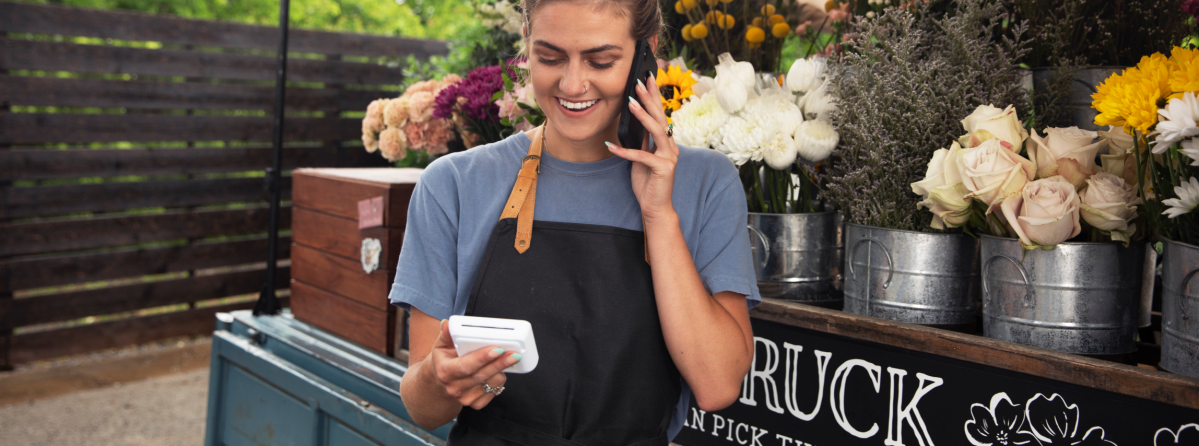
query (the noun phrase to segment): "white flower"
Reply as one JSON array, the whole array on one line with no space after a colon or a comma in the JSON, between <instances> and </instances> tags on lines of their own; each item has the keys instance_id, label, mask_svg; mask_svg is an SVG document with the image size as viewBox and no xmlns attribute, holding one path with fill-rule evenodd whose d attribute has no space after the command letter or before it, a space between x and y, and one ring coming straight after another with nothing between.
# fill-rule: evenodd
<instances>
[{"instance_id":1,"label":"white flower","mask_svg":"<svg viewBox=\"0 0 1199 446\"><path fill-rule=\"evenodd\" d=\"M797 59L790 68L786 77L786 86L793 92L805 93L819 87L824 80L824 74L827 64L823 58L814 58L810 59Z\"/></svg>"},{"instance_id":2,"label":"white flower","mask_svg":"<svg viewBox=\"0 0 1199 446\"><path fill-rule=\"evenodd\" d=\"M729 53L723 53L718 57L719 63L716 67L715 90L719 103L726 112L731 114L741 110L748 100L756 98L757 94L754 90L756 79L752 64L748 62L736 62Z\"/></svg>"},{"instance_id":3,"label":"white flower","mask_svg":"<svg viewBox=\"0 0 1199 446\"><path fill-rule=\"evenodd\" d=\"M698 82L692 86L693 95L691 99L692 100L703 97L708 93L714 90L716 86L714 78L706 76L701 76L692 71L692 77Z\"/></svg>"},{"instance_id":4,"label":"white flower","mask_svg":"<svg viewBox=\"0 0 1199 446\"><path fill-rule=\"evenodd\" d=\"M719 138L716 144L713 144L714 148L729 157L735 165L740 166L751 160L758 161L763 159L762 146L768 135L769 127L763 127L759 121L738 115L731 118L719 129Z\"/></svg>"},{"instance_id":5,"label":"white flower","mask_svg":"<svg viewBox=\"0 0 1199 446\"><path fill-rule=\"evenodd\" d=\"M834 96L828 92L832 81L826 80L819 88L804 95L799 101L798 105L803 111L805 118L810 119L826 120L827 114L837 109Z\"/></svg>"},{"instance_id":6,"label":"white flower","mask_svg":"<svg viewBox=\"0 0 1199 446\"><path fill-rule=\"evenodd\" d=\"M1170 99L1165 108L1159 110L1158 113L1162 119L1158 123L1156 129L1157 137L1154 143L1153 154L1163 154L1171 144L1192 136L1199 135L1199 104L1193 92L1186 92L1181 99Z\"/></svg>"},{"instance_id":7,"label":"white flower","mask_svg":"<svg viewBox=\"0 0 1199 446\"><path fill-rule=\"evenodd\" d=\"M876 15L874 11L869 11L866 13L866 17L869 19L873 19L875 16Z\"/></svg>"},{"instance_id":8,"label":"white flower","mask_svg":"<svg viewBox=\"0 0 1199 446\"><path fill-rule=\"evenodd\" d=\"M1131 153L1135 145L1133 138L1130 134L1124 132L1122 126L1109 126L1107 131L1098 131L1097 133L1101 136L1101 140L1107 141L1109 145L1109 153L1113 155Z\"/></svg>"},{"instance_id":9,"label":"white flower","mask_svg":"<svg viewBox=\"0 0 1199 446\"><path fill-rule=\"evenodd\" d=\"M1181 152L1192 160L1190 166L1199 166L1199 139L1190 139L1181 143Z\"/></svg>"},{"instance_id":10,"label":"white flower","mask_svg":"<svg viewBox=\"0 0 1199 446\"><path fill-rule=\"evenodd\" d=\"M731 116L720 107L716 95L708 95L687 102L670 116L675 125L674 134L677 142L691 147L707 147L715 145L720 136L718 131Z\"/></svg>"},{"instance_id":11,"label":"white flower","mask_svg":"<svg viewBox=\"0 0 1199 446\"><path fill-rule=\"evenodd\" d=\"M770 167L777 170L784 170L789 169L790 165L795 162L797 155L797 147L791 135L777 130L766 142L763 151L763 158L766 164Z\"/></svg>"},{"instance_id":12,"label":"white flower","mask_svg":"<svg viewBox=\"0 0 1199 446\"><path fill-rule=\"evenodd\" d=\"M804 159L811 162L820 162L829 157L839 141L839 135L832 125L824 121L813 120L803 122L798 128L795 134L795 139L799 154Z\"/></svg>"},{"instance_id":13,"label":"white flower","mask_svg":"<svg viewBox=\"0 0 1199 446\"><path fill-rule=\"evenodd\" d=\"M1172 219L1193 211L1199 206L1199 177L1191 177L1189 182L1185 182L1180 186L1174 188L1174 192L1180 198L1166 199L1161 202L1171 207L1162 213Z\"/></svg>"},{"instance_id":14,"label":"white flower","mask_svg":"<svg viewBox=\"0 0 1199 446\"><path fill-rule=\"evenodd\" d=\"M791 94L780 88L775 84L773 89L768 87L765 92L758 100L750 102L746 109L753 108L749 113L773 120L776 129L789 135L793 134L800 124L805 120L799 106L793 102Z\"/></svg>"}]
</instances>

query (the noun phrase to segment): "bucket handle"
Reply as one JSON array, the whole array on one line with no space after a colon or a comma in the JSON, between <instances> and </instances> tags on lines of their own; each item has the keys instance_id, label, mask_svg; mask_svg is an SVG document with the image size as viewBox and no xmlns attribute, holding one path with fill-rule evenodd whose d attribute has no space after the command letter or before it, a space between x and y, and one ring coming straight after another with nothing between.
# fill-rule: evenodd
<instances>
[{"instance_id":1,"label":"bucket handle","mask_svg":"<svg viewBox=\"0 0 1199 446\"><path fill-rule=\"evenodd\" d=\"M1189 321L1189 311L1187 303L1186 287L1194 276L1199 273L1199 269L1196 269L1189 272L1183 279L1180 285L1179 308L1182 316L1184 320Z\"/></svg>"},{"instance_id":2,"label":"bucket handle","mask_svg":"<svg viewBox=\"0 0 1199 446\"><path fill-rule=\"evenodd\" d=\"M887 289L891 283L894 271L894 264L890 253L886 246L881 242L871 238L863 238L865 239L858 240L849 251L848 261L849 269L852 278L856 281L856 273L853 265L854 253L857 251L858 247L864 243L873 243L878 245L883 251L886 257L888 264L888 275L886 280L883 285L883 289Z\"/></svg>"},{"instance_id":3,"label":"bucket handle","mask_svg":"<svg viewBox=\"0 0 1199 446\"><path fill-rule=\"evenodd\" d=\"M988 259L982 270L982 283L984 296L989 295L988 279L988 273L993 262L1001 258L1006 259L1016 266L1024 281L1026 288L1026 293L1023 299L1026 306L1035 306L1035 301L1032 301L1033 289L1026 270L1021 262L1006 254L997 254Z\"/></svg>"},{"instance_id":4,"label":"bucket handle","mask_svg":"<svg viewBox=\"0 0 1199 446\"><path fill-rule=\"evenodd\" d=\"M768 240L764 234L759 230L752 225L747 225L748 229L758 236L765 249L763 259L761 263L761 267L765 267L769 259L770 255L770 248Z\"/></svg>"}]
</instances>

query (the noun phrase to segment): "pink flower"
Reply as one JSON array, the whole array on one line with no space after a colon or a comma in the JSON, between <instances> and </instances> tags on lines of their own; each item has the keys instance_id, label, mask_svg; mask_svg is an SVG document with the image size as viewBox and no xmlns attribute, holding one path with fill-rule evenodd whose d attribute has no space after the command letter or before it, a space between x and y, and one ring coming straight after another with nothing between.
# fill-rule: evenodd
<instances>
[{"instance_id":1,"label":"pink flower","mask_svg":"<svg viewBox=\"0 0 1199 446\"><path fill-rule=\"evenodd\" d=\"M404 133L395 128L389 128L380 133L379 149L382 155L391 162L401 160L406 156L405 137Z\"/></svg>"},{"instance_id":2,"label":"pink flower","mask_svg":"<svg viewBox=\"0 0 1199 446\"><path fill-rule=\"evenodd\" d=\"M407 105L407 115L410 120L418 122L423 122L429 120L432 116L435 97L434 93L429 91L419 91L410 95Z\"/></svg>"},{"instance_id":3,"label":"pink flower","mask_svg":"<svg viewBox=\"0 0 1199 446\"><path fill-rule=\"evenodd\" d=\"M393 100L389 101L383 111L383 120L387 127L398 127L402 126L407 122L408 118L407 107L408 109L408 97L405 95Z\"/></svg>"},{"instance_id":4,"label":"pink flower","mask_svg":"<svg viewBox=\"0 0 1199 446\"><path fill-rule=\"evenodd\" d=\"M801 24L796 27L795 32L796 35L802 35L806 34L808 26L810 26L813 21L809 20Z\"/></svg>"},{"instance_id":5,"label":"pink flower","mask_svg":"<svg viewBox=\"0 0 1199 446\"><path fill-rule=\"evenodd\" d=\"M390 101L389 99L378 99L369 103L364 120L363 129L365 133L368 129L375 133L382 131L384 123L383 113L385 108ZM366 126L369 121L370 127Z\"/></svg>"},{"instance_id":6,"label":"pink flower","mask_svg":"<svg viewBox=\"0 0 1199 446\"><path fill-rule=\"evenodd\" d=\"M1080 216L1080 200L1073 185L1063 177L1055 176L1027 183L1019 194L1010 197L1003 201L1001 207L1003 215L1012 232L1020 239L1020 244L1027 249L1054 246L1081 233Z\"/></svg>"},{"instance_id":7,"label":"pink flower","mask_svg":"<svg viewBox=\"0 0 1199 446\"><path fill-rule=\"evenodd\" d=\"M364 146L368 153L372 153L376 151L379 147L378 142L376 138L374 133L363 133L361 138L363 142Z\"/></svg>"},{"instance_id":8,"label":"pink flower","mask_svg":"<svg viewBox=\"0 0 1199 446\"><path fill-rule=\"evenodd\" d=\"M454 137L454 130L453 123L445 118L422 123L422 128L426 141L424 150L431 156L437 156L448 152L447 143Z\"/></svg>"},{"instance_id":9,"label":"pink flower","mask_svg":"<svg viewBox=\"0 0 1199 446\"><path fill-rule=\"evenodd\" d=\"M426 138L421 125L426 123L410 122L401 128L401 129L410 147L414 150L424 150L426 142Z\"/></svg>"}]
</instances>

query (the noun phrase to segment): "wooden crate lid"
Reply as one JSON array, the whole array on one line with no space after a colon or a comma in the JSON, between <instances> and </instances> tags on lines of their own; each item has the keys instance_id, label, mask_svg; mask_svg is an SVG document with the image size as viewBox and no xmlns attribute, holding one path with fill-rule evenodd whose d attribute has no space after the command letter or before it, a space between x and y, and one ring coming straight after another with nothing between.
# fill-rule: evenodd
<instances>
[{"instance_id":1,"label":"wooden crate lid","mask_svg":"<svg viewBox=\"0 0 1199 446\"><path fill-rule=\"evenodd\" d=\"M417 168L302 168L294 171L294 175L310 175L319 177L348 180L354 182L371 183L386 186L402 184L415 184L424 170Z\"/></svg>"},{"instance_id":2,"label":"wooden crate lid","mask_svg":"<svg viewBox=\"0 0 1199 446\"><path fill-rule=\"evenodd\" d=\"M409 168L306 168L294 170L292 180L293 188L292 197L294 206L317 211L357 221L359 217L358 201L383 198L383 227L405 227L409 199L423 169Z\"/></svg>"}]
</instances>

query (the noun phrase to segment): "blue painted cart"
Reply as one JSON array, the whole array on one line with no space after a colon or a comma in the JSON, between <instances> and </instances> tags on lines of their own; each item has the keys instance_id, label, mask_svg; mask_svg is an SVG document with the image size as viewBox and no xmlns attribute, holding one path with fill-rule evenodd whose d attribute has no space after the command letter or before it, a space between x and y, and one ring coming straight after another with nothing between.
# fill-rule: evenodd
<instances>
[{"instance_id":1,"label":"blue painted cart","mask_svg":"<svg viewBox=\"0 0 1199 446\"><path fill-rule=\"evenodd\" d=\"M450 425L429 432L412 423L400 397L399 386L407 365L372 352L292 318L286 311L276 316L252 316L249 311L218 314L213 338L207 426L205 445L237 445L355 446L362 445L443 445Z\"/></svg>"}]
</instances>

